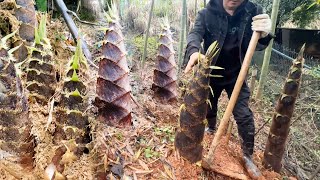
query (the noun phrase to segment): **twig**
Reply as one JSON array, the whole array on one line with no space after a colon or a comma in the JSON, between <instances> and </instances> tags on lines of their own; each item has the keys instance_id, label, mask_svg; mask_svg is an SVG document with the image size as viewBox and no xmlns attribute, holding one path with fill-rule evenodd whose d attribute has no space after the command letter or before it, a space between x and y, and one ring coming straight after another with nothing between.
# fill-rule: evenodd
<instances>
[{"instance_id":1,"label":"twig","mask_svg":"<svg viewBox=\"0 0 320 180\"><path fill-rule=\"evenodd\" d=\"M271 118L267 120L258 130L255 134L255 137L266 125L267 124L270 122Z\"/></svg>"},{"instance_id":2,"label":"twig","mask_svg":"<svg viewBox=\"0 0 320 180\"><path fill-rule=\"evenodd\" d=\"M44 131L47 131L49 127L53 120L52 113L53 115L54 102L55 100L53 96L51 103L50 104L49 116L48 119L46 126L46 130Z\"/></svg>"},{"instance_id":3,"label":"twig","mask_svg":"<svg viewBox=\"0 0 320 180\"><path fill-rule=\"evenodd\" d=\"M67 12L72 14L79 22L86 24L98 26L99 24L86 21L81 20L76 13L70 10L67 10Z\"/></svg>"},{"instance_id":4,"label":"twig","mask_svg":"<svg viewBox=\"0 0 320 180\"><path fill-rule=\"evenodd\" d=\"M320 171L320 164L319 164L315 171L311 176L309 179L309 180L313 180Z\"/></svg>"}]
</instances>

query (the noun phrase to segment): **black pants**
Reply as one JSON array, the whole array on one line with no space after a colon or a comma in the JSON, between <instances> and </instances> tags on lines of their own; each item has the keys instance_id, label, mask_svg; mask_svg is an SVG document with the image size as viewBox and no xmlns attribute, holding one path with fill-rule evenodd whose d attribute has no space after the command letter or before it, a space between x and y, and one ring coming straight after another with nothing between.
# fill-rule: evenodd
<instances>
[{"instance_id":1,"label":"black pants","mask_svg":"<svg viewBox=\"0 0 320 180\"><path fill-rule=\"evenodd\" d=\"M239 95L235 106L233 112L234 117L236 121L238 127L238 131L242 141L242 147L244 155L252 155L254 146L254 138L255 128L254 123L253 114L249 107L248 103L250 96L250 91L245 81ZM218 106L218 100L223 90L227 90L226 91L230 99L235 84L233 83L222 86L211 84L213 90L214 96L210 95L210 99L212 107L212 110L209 106L207 115L208 123L208 127L215 129L216 125L217 114Z\"/></svg>"}]
</instances>

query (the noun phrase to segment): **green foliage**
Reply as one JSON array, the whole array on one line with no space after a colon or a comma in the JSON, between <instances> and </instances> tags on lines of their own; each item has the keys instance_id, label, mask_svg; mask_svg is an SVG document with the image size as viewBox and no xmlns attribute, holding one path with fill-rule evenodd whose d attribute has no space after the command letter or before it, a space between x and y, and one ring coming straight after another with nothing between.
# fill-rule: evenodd
<instances>
[{"instance_id":1,"label":"green foliage","mask_svg":"<svg viewBox=\"0 0 320 180\"><path fill-rule=\"evenodd\" d=\"M312 76L315 78L320 80L320 65L317 66L319 67L313 67L315 68L311 69L310 74Z\"/></svg>"},{"instance_id":2,"label":"green foliage","mask_svg":"<svg viewBox=\"0 0 320 180\"><path fill-rule=\"evenodd\" d=\"M278 18L278 23L276 24L282 24L290 20L294 21L298 26L302 28L319 16L319 10L320 9L315 6L311 8L309 5L314 4L315 0L281 0L280 2L280 6ZM253 2L257 3L263 7L266 12L266 13L271 14L272 6L272 0L253 0ZM316 0L317 2L320 0ZM310 9L307 8L310 7Z\"/></svg>"},{"instance_id":3,"label":"green foliage","mask_svg":"<svg viewBox=\"0 0 320 180\"><path fill-rule=\"evenodd\" d=\"M147 147L144 151L145 157L147 158L151 158L155 157L156 158L160 157L160 153L156 151L154 151L151 147Z\"/></svg>"},{"instance_id":4,"label":"green foliage","mask_svg":"<svg viewBox=\"0 0 320 180\"><path fill-rule=\"evenodd\" d=\"M172 142L170 143L174 142L175 137L174 128L172 127L160 127L162 128L156 127L154 130L154 134L161 139L161 143L167 143Z\"/></svg>"},{"instance_id":5,"label":"green foliage","mask_svg":"<svg viewBox=\"0 0 320 180\"><path fill-rule=\"evenodd\" d=\"M38 27L35 28L35 43L38 44L42 44L43 46L43 43L48 44L50 44L49 40L47 38L46 31L47 15L48 14L42 14L41 17Z\"/></svg>"},{"instance_id":6,"label":"green foliage","mask_svg":"<svg viewBox=\"0 0 320 180\"><path fill-rule=\"evenodd\" d=\"M154 15L158 17L164 17L168 15L168 14L170 14L168 13L173 11L173 4L172 0L160 0L156 1L154 12Z\"/></svg>"},{"instance_id":7,"label":"green foliage","mask_svg":"<svg viewBox=\"0 0 320 180\"><path fill-rule=\"evenodd\" d=\"M320 12L317 7L318 6L313 6L311 7L309 3L305 3L295 9L292 13L292 21L300 27L300 28L304 28L305 27L317 17L319 12Z\"/></svg>"},{"instance_id":8,"label":"green foliage","mask_svg":"<svg viewBox=\"0 0 320 180\"><path fill-rule=\"evenodd\" d=\"M315 0L315 2L311 4L308 8L309 10L312 6L313 7L317 5L320 5L320 0Z\"/></svg>"},{"instance_id":9,"label":"green foliage","mask_svg":"<svg viewBox=\"0 0 320 180\"><path fill-rule=\"evenodd\" d=\"M47 0L36 0L36 4L37 8L39 11L46 12L47 10Z\"/></svg>"},{"instance_id":10,"label":"green foliage","mask_svg":"<svg viewBox=\"0 0 320 180\"><path fill-rule=\"evenodd\" d=\"M156 36L152 36L148 38L147 47L147 57L150 58L155 56L157 52L157 48L158 42L157 44L158 38ZM143 53L144 49L144 37L142 36L136 36L133 40L133 44L136 48L138 53L141 55Z\"/></svg>"}]
</instances>

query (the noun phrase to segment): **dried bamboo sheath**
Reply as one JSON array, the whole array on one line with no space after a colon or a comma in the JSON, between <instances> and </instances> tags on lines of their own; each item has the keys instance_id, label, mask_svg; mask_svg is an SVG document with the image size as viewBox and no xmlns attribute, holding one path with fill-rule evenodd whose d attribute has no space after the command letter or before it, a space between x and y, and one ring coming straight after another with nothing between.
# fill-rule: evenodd
<instances>
[{"instance_id":1,"label":"dried bamboo sheath","mask_svg":"<svg viewBox=\"0 0 320 180\"><path fill-rule=\"evenodd\" d=\"M99 63L99 70L98 75L96 92L97 96L95 102L95 103L99 110L99 120L109 125L116 126L125 126L131 124L131 89L128 75L129 71L126 58L124 42L123 36L121 30L120 24L115 20L109 21L109 26L107 30L106 29L105 39L102 46L102 57Z\"/></svg>"},{"instance_id":2,"label":"dried bamboo sheath","mask_svg":"<svg viewBox=\"0 0 320 180\"><path fill-rule=\"evenodd\" d=\"M28 112L23 109L23 103L22 96L18 94L18 89L22 88L17 81L16 70L13 61L12 57L7 50L0 46L0 149L8 152L17 156L22 166L26 168L33 168L33 163L34 149L35 145L33 137L30 134L31 128L31 124L28 118Z\"/></svg>"},{"instance_id":3,"label":"dried bamboo sheath","mask_svg":"<svg viewBox=\"0 0 320 180\"><path fill-rule=\"evenodd\" d=\"M276 113L274 114L267 142L266 148L264 154L264 159L263 163L266 168L272 168L275 172L280 172L282 166L281 163L283 155L285 150L286 140L288 136L290 127L290 122L293 115L295 102L299 92L303 66L303 58L304 46L300 52L296 60L294 61L289 73L288 77L285 83L282 95L279 99L276 109Z\"/></svg>"},{"instance_id":4,"label":"dried bamboo sheath","mask_svg":"<svg viewBox=\"0 0 320 180\"><path fill-rule=\"evenodd\" d=\"M171 101L176 99L177 95L177 86L176 82L177 80L176 69L176 65L174 57L174 52L173 45L172 34L168 25L165 25L162 30L162 35L161 33L159 41L158 54L156 60L156 67L154 71L154 75L152 88L155 92L156 96L164 101Z\"/></svg>"}]
</instances>

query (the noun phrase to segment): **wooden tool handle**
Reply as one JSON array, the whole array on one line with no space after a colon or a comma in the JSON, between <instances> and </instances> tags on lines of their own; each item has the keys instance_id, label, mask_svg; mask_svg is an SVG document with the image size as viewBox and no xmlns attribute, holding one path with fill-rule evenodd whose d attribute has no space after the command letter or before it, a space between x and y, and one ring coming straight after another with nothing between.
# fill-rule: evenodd
<instances>
[{"instance_id":1,"label":"wooden tool handle","mask_svg":"<svg viewBox=\"0 0 320 180\"><path fill-rule=\"evenodd\" d=\"M221 121L218 129L213 140L207 157L208 159L207 163L211 163L213 158L214 152L222 136L226 130L227 127L233 110L237 100L244 81L245 81L246 76L254 53L259 39L261 34L258 32L253 32L244 60L238 77L233 91L229 102L223 117Z\"/></svg>"}]
</instances>

